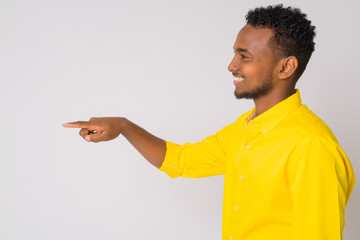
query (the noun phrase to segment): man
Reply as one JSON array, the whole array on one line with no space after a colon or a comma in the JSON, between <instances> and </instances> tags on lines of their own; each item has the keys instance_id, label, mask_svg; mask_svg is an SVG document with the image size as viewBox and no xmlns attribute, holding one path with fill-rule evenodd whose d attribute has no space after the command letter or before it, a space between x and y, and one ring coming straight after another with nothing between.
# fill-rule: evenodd
<instances>
[{"instance_id":1,"label":"man","mask_svg":"<svg viewBox=\"0 0 360 240\"><path fill-rule=\"evenodd\" d=\"M344 220L345 206L350 196L355 180L351 164L334 136L325 123L301 103L300 94L295 88L296 83L304 71L314 49L315 28L300 10L276 5L249 11L246 17L247 23L238 33L234 46L235 55L228 68L234 77L235 95L238 99L244 98L253 99L255 108L239 117L237 121L198 143L193 144L187 143L182 146L157 138L125 118L92 118L88 121L82 121L64 124L65 127L81 128L80 135L89 142L95 142L111 140L121 134L152 164L172 177L201 177L225 174L223 217L223 239L327 239L342 239Z\"/></svg>"}]
</instances>

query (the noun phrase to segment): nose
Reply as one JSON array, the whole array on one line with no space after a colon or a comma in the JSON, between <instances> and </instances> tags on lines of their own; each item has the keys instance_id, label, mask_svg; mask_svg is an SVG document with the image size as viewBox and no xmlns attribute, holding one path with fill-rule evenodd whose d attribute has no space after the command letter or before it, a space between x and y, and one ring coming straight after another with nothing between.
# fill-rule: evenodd
<instances>
[{"instance_id":1,"label":"nose","mask_svg":"<svg viewBox=\"0 0 360 240\"><path fill-rule=\"evenodd\" d=\"M237 71L239 67L237 63L236 65L236 56L234 56L232 60L228 66L228 71L232 72L232 73Z\"/></svg>"}]
</instances>

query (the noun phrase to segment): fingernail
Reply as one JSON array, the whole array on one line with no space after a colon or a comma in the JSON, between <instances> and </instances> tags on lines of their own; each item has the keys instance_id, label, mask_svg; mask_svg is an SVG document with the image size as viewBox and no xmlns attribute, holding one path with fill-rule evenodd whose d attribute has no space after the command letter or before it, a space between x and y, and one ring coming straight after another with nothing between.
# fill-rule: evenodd
<instances>
[{"instance_id":1,"label":"fingernail","mask_svg":"<svg viewBox=\"0 0 360 240\"><path fill-rule=\"evenodd\" d=\"M90 136L86 136L85 139L86 141L91 142L91 140Z\"/></svg>"}]
</instances>

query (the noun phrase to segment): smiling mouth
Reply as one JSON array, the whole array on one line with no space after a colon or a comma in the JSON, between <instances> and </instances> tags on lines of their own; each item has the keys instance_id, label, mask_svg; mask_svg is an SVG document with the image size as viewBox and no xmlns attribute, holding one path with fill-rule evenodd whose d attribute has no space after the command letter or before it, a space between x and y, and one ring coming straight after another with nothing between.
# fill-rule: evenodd
<instances>
[{"instance_id":1,"label":"smiling mouth","mask_svg":"<svg viewBox=\"0 0 360 240\"><path fill-rule=\"evenodd\" d=\"M242 77L234 77L234 82L233 80L234 85L236 85L244 81L245 79Z\"/></svg>"}]
</instances>

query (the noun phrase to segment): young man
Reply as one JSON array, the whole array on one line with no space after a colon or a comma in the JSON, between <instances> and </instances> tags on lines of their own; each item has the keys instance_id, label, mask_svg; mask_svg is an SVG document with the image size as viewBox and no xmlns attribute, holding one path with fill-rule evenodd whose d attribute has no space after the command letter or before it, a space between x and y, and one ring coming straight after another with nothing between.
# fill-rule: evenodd
<instances>
[{"instance_id":1,"label":"young man","mask_svg":"<svg viewBox=\"0 0 360 240\"><path fill-rule=\"evenodd\" d=\"M301 104L300 93L295 88L296 83L304 71L314 49L315 28L300 10L277 5L264 8L257 8L246 15L247 23L239 32L234 45L235 56L227 69L234 75L235 95L237 99L248 98L253 99L255 108L239 117L237 121L198 143L192 144L187 143L182 146L157 138L125 118L92 118L88 121L82 121L64 124L65 127L81 128L80 135L87 141L95 142L111 140L121 134L151 163L172 177L201 177L225 174L223 217L223 239L307 239L342 239L344 220L345 206L350 196L355 180L351 164L327 125L305 106Z\"/></svg>"}]
</instances>

